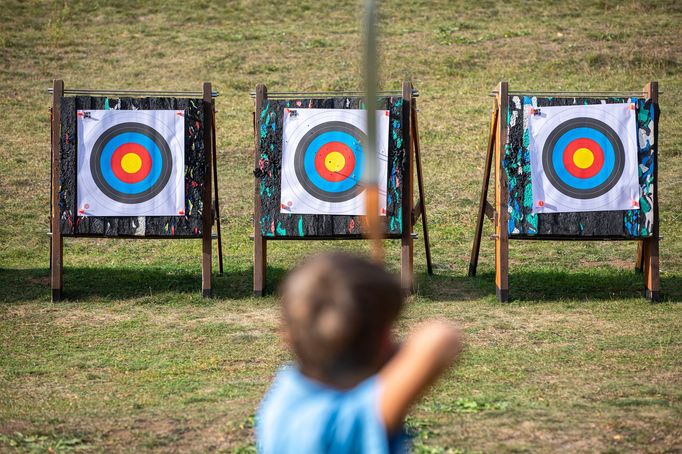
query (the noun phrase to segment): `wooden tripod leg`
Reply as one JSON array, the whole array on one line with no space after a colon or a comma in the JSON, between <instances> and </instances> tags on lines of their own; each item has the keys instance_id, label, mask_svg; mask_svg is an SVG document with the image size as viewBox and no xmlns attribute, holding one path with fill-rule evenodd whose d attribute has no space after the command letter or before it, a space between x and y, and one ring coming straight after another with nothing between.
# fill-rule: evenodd
<instances>
[{"instance_id":1,"label":"wooden tripod leg","mask_svg":"<svg viewBox=\"0 0 682 454\"><path fill-rule=\"evenodd\" d=\"M257 297L262 297L265 291L265 287L267 264L267 244L265 238L261 235L256 235L254 238L254 278L253 294Z\"/></svg>"},{"instance_id":2,"label":"wooden tripod leg","mask_svg":"<svg viewBox=\"0 0 682 454\"><path fill-rule=\"evenodd\" d=\"M507 224L508 184L503 162L507 137L507 123L506 125L508 102L508 82L500 82L497 93L498 115L495 154L495 182L496 186L495 197L495 210L496 214L495 227L496 239L495 243L496 261L496 294L499 302L508 302L508 228Z\"/></svg>"},{"instance_id":3,"label":"wooden tripod leg","mask_svg":"<svg viewBox=\"0 0 682 454\"><path fill-rule=\"evenodd\" d=\"M206 153L207 169L207 176L205 182L203 206L202 245L202 296L209 299L212 295L212 236L213 214L211 205L212 201L211 186L212 174L211 170L213 157L211 152L212 144L212 91L211 84L207 82L203 84L204 137L204 141Z\"/></svg>"},{"instance_id":4,"label":"wooden tripod leg","mask_svg":"<svg viewBox=\"0 0 682 454\"><path fill-rule=\"evenodd\" d=\"M259 189L260 185L259 177L255 177L254 210L254 257L253 280L253 292L254 296L260 297L264 295L265 288L267 265L267 246L266 239L263 237L260 225L261 213L261 202ZM262 110L263 104L267 98L267 88L262 84L258 84L256 88L256 94L254 116L255 168L258 168L259 154L259 149L260 113Z\"/></svg>"},{"instance_id":5,"label":"wooden tripod leg","mask_svg":"<svg viewBox=\"0 0 682 454\"><path fill-rule=\"evenodd\" d=\"M51 126L52 131L51 142L51 224L50 263L51 285L51 298L52 302L56 302L60 301L62 295L63 281L63 240L61 235L60 224L59 190L60 186L60 159L61 155L60 151L61 129L61 99L63 95L64 85L62 80L54 80L53 85L52 119Z\"/></svg>"},{"instance_id":6,"label":"wooden tripod leg","mask_svg":"<svg viewBox=\"0 0 682 454\"><path fill-rule=\"evenodd\" d=\"M635 266L635 271L640 273L643 272L644 256L644 252L643 241L638 241L637 244L637 248Z\"/></svg>"},{"instance_id":7,"label":"wooden tripod leg","mask_svg":"<svg viewBox=\"0 0 682 454\"><path fill-rule=\"evenodd\" d=\"M417 115L416 100L412 100L412 120L411 137L414 149L414 155L417 173L417 179L419 195L418 204L422 220L422 227L424 239L425 252L427 264L427 271L429 275L433 274L429 235L426 211L425 196L421 158L418 124Z\"/></svg>"},{"instance_id":8,"label":"wooden tripod leg","mask_svg":"<svg viewBox=\"0 0 682 454\"><path fill-rule=\"evenodd\" d=\"M644 258L644 271L643 273L645 288L644 296L653 302L660 301L660 272L659 249L659 240L657 237L653 237L644 241L643 248L645 249Z\"/></svg>"},{"instance_id":9,"label":"wooden tripod leg","mask_svg":"<svg viewBox=\"0 0 682 454\"><path fill-rule=\"evenodd\" d=\"M486 207L488 203L487 198L489 187L489 183L493 159L495 152L495 145L496 131L498 116L498 109L497 102L495 102L491 117L489 132L488 143L484 168L483 179L477 221L470 259L468 276L473 278L476 274L483 228L484 217L486 212Z\"/></svg>"},{"instance_id":10,"label":"wooden tripod leg","mask_svg":"<svg viewBox=\"0 0 682 454\"><path fill-rule=\"evenodd\" d=\"M403 184L401 250L401 286L404 293L410 295L413 291L413 249L412 226L413 190L413 172L414 160L412 156L411 123L412 83L405 81L402 88L403 106L402 114L404 127L404 133L409 136L404 138L404 142L407 149L408 162L405 174L403 176Z\"/></svg>"},{"instance_id":11,"label":"wooden tripod leg","mask_svg":"<svg viewBox=\"0 0 682 454\"><path fill-rule=\"evenodd\" d=\"M218 184L217 157L216 119L215 116L215 103L212 98L211 104L212 106L212 140L213 172L214 195L215 213L215 219L217 234L218 257L219 265L219 275L223 275L223 260L222 245L221 228Z\"/></svg>"}]
</instances>

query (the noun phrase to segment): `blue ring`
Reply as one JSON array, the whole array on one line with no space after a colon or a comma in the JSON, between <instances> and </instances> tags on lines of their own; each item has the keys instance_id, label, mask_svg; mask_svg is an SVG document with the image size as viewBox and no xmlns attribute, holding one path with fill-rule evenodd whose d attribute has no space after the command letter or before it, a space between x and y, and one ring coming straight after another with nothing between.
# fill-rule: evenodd
<instances>
[{"instance_id":1,"label":"blue ring","mask_svg":"<svg viewBox=\"0 0 682 454\"><path fill-rule=\"evenodd\" d=\"M351 200L364 191L360 183L349 178L349 180L354 183L348 190L337 192L332 192L322 189L315 183L311 180L310 175L318 175L316 170L309 175L305 165L305 160L307 156L311 160L308 165L314 168L314 159L315 155L308 152L310 146L315 139L319 136L329 132L338 132L347 134L360 143L362 143L367 140L366 135L357 127L349 123L341 121L327 121L312 127L306 132L298 143L294 155L294 169L296 176L304 191L319 200L331 203L339 203ZM314 148L310 148L310 152L318 150L322 143L318 143ZM326 187L335 185L334 183L323 180ZM356 163L360 164L364 164L364 160L359 156ZM341 136L336 139L343 139Z\"/></svg>"},{"instance_id":2,"label":"blue ring","mask_svg":"<svg viewBox=\"0 0 682 454\"><path fill-rule=\"evenodd\" d=\"M585 190L594 188L604 183L612 173L615 166L615 151L611 142L603 133L592 128L584 127L579 127L566 132L558 139L552 151L552 163L558 177L566 184L577 189ZM563 157L565 149L571 141L583 138L589 139L598 143L604 154L604 162L600 171L592 177L588 178L578 178L571 174L566 168L563 162Z\"/></svg>"},{"instance_id":3,"label":"blue ring","mask_svg":"<svg viewBox=\"0 0 682 454\"><path fill-rule=\"evenodd\" d=\"M143 134L135 132L126 132L117 135L106 143L101 154L99 163L103 178L113 189L125 194L137 194L146 191L157 181L161 174L162 170L162 157L161 152L156 143L149 137ZM148 175L142 180L136 183L127 183L122 181L115 176L111 167L111 158L116 149L127 143L136 143L143 147L149 152L151 160L151 168Z\"/></svg>"},{"instance_id":4,"label":"blue ring","mask_svg":"<svg viewBox=\"0 0 682 454\"><path fill-rule=\"evenodd\" d=\"M364 167L364 154L362 144L354 137L348 133L337 131L329 131L321 134L315 138L305 150L304 163L304 168L308 177L313 184L322 190L333 193L346 191L358 184L361 179ZM329 142L339 142L344 144L349 147L355 158L355 166L352 173L343 180L336 182L332 182L325 179L320 175L315 166L315 158L320 148Z\"/></svg>"},{"instance_id":5,"label":"blue ring","mask_svg":"<svg viewBox=\"0 0 682 454\"><path fill-rule=\"evenodd\" d=\"M542 153L542 163L546 177L552 186L568 197L579 199L592 199L606 194L617 185L619 180L623 173L625 162L625 150L622 142L612 127L602 121L589 117L577 117L565 121L554 128L546 138ZM579 136L600 140L597 132L607 138L609 145L603 149L605 156L605 167L611 171L601 183L596 186L582 189L568 184L563 180L570 175L563 165L563 152L570 139L577 138L567 133L573 130L584 129ZM601 173L591 178L589 184L593 184L598 175L604 177ZM556 147L557 141L564 139L562 147ZM556 163L557 153L561 153L561 159ZM562 171L563 175L559 176L558 171ZM586 185L579 179L582 185Z\"/></svg>"}]
</instances>

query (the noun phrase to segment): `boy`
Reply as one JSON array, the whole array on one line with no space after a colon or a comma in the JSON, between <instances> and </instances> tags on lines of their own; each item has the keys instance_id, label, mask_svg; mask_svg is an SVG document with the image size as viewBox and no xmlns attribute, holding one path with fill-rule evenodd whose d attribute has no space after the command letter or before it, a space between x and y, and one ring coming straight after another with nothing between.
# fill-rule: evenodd
<instances>
[{"instance_id":1,"label":"boy","mask_svg":"<svg viewBox=\"0 0 682 454\"><path fill-rule=\"evenodd\" d=\"M382 453L407 451L403 421L412 403L457 357L462 347L461 333L454 326L441 322L430 322L415 330L400 348L393 342L391 331L404 302L398 280L379 266L360 257L336 252L313 257L288 276L281 290L283 334L296 359L296 364L283 367L262 402L256 418L257 449L263 453Z\"/></svg>"}]
</instances>

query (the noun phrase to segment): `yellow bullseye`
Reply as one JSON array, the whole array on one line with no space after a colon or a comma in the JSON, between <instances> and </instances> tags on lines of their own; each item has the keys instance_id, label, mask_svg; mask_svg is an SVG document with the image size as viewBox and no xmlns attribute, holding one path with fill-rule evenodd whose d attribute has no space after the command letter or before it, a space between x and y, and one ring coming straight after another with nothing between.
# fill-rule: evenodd
<instances>
[{"instance_id":1,"label":"yellow bullseye","mask_svg":"<svg viewBox=\"0 0 682 454\"><path fill-rule=\"evenodd\" d=\"M139 155L132 153L127 153L122 157L121 162L121 166L123 170L127 173L132 174L138 172L142 166L142 161Z\"/></svg>"},{"instance_id":2,"label":"yellow bullseye","mask_svg":"<svg viewBox=\"0 0 682 454\"><path fill-rule=\"evenodd\" d=\"M336 152L330 152L325 158L325 166L328 171L333 172L338 172L344 168L346 162L344 157L342 153Z\"/></svg>"},{"instance_id":3,"label":"yellow bullseye","mask_svg":"<svg viewBox=\"0 0 682 454\"><path fill-rule=\"evenodd\" d=\"M594 162L594 155L592 151L586 148L579 148L574 152L573 157L573 161L575 165L579 168L584 169L589 168Z\"/></svg>"}]
</instances>

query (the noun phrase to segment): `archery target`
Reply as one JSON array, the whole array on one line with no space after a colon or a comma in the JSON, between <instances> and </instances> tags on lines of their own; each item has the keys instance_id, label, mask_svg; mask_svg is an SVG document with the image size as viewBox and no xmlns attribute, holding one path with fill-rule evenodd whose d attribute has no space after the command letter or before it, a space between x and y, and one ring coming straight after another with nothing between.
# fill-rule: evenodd
<instances>
[{"instance_id":1,"label":"archery target","mask_svg":"<svg viewBox=\"0 0 682 454\"><path fill-rule=\"evenodd\" d=\"M78 214L82 216L175 216L184 215L185 205L184 176L184 112L172 110L78 110L77 116L78 152L77 193Z\"/></svg>"},{"instance_id":2,"label":"archery target","mask_svg":"<svg viewBox=\"0 0 682 454\"><path fill-rule=\"evenodd\" d=\"M634 104L620 104L542 107L536 111L529 110L528 123L530 138L533 208L533 213L603 211L639 209L639 197L637 131Z\"/></svg>"},{"instance_id":3,"label":"archery target","mask_svg":"<svg viewBox=\"0 0 682 454\"><path fill-rule=\"evenodd\" d=\"M366 131L366 111L358 109L285 109L283 125L281 213L351 215L366 215L364 191L361 182L367 157L363 145L367 140ZM377 123L377 167L379 174L380 214L385 215L386 205L389 111L376 111Z\"/></svg>"}]
</instances>

